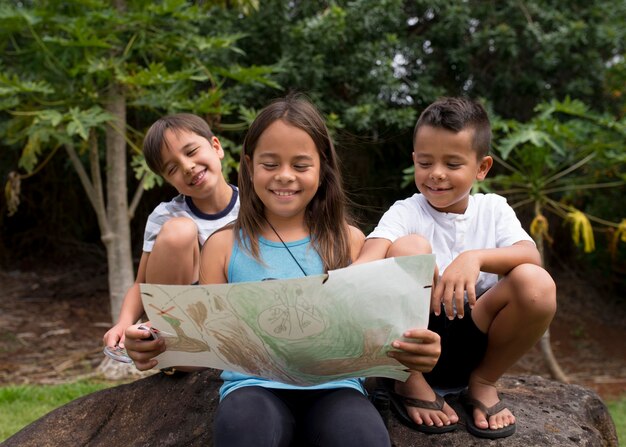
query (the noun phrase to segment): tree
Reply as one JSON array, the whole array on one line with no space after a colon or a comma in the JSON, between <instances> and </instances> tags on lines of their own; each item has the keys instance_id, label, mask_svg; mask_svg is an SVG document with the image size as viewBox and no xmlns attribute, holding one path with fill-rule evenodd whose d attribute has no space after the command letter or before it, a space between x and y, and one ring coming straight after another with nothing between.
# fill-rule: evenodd
<instances>
[{"instance_id":1,"label":"tree","mask_svg":"<svg viewBox=\"0 0 626 447\"><path fill-rule=\"evenodd\" d=\"M241 20L222 20L214 25L227 32L244 29L247 35L240 43L244 53L240 60L255 64L279 64L278 82L285 88L306 91L326 115L333 128L347 173L348 187L368 209L370 223L401 194L396 187L402 177L399 167L410 164L412 128L421 109L441 95L464 95L485 99L499 116L524 121L529 120L537 103L570 96L582 100L600 112L614 110L621 102L614 89L606 90L607 71L624 55L626 4L609 0L576 1L565 4L551 0L458 1L446 0L364 0L306 1L264 0L258 10ZM243 103L255 107L266 103L270 96L243 93ZM616 78L615 85L621 87L624 79Z\"/></svg>"},{"instance_id":2,"label":"tree","mask_svg":"<svg viewBox=\"0 0 626 447\"><path fill-rule=\"evenodd\" d=\"M219 131L222 118L232 116L237 108L228 98L228 91L234 84L245 83L252 89L262 86L277 86L267 77L273 72L270 67L245 67L229 63L229 56L240 51L236 46L241 34L216 34L207 26L212 10L207 2L194 3L182 0L158 3L141 0L116 0L112 2L85 0L70 2L49 0L38 2L5 2L0 8L0 41L3 51L0 61L0 111L3 123L0 130L3 143L20 153L19 164L22 174L14 172L6 188L10 204L18 205L19 178L35 171L61 149L65 151L97 216L101 235L107 254L112 318L116 319L125 292L133 281L129 224L144 187L149 187L160 180L149 174L138 149L144 130L160 114L181 110L195 112L205 117ZM129 204L127 187L130 157L140 183ZM230 156L224 166L228 170L235 164ZM224 141L225 145L234 150L232 143ZM127 146L132 149L132 157L127 154Z\"/></svg>"},{"instance_id":3,"label":"tree","mask_svg":"<svg viewBox=\"0 0 626 447\"><path fill-rule=\"evenodd\" d=\"M495 147L497 154L492 154L499 165L505 168L506 172L487 179L481 186L488 190L493 189L506 196L512 207L519 211L527 207L533 217L530 232L537 245L544 266L548 269L546 251L552 240L547 212L571 226L573 242L588 254L595 249L593 222L598 226L611 228L616 231L615 237L623 237L624 216L616 216L617 222L611 221L612 216L597 217L586 212L586 200L580 200L586 192L607 188L619 190L626 184L625 157L622 147L626 131L626 124L610 117L598 115L590 111L582 102L568 100L561 102L553 101L539 105L536 110L538 114L526 124L510 120L496 120L494 127L496 134L501 137ZM551 351L549 331L545 332L540 344L544 359L553 377L566 383L567 378Z\"/></svg>"}]
</instances>

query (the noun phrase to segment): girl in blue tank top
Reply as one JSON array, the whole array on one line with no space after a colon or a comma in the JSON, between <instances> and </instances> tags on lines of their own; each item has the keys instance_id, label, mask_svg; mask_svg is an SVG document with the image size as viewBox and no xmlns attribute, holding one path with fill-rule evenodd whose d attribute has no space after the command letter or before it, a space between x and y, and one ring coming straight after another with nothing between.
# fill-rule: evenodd
<instances>
[{"instance_id":1,"label":"girl in blue tank top","mask_svg":"<svg viewBox=\"0 0 626 447\"><path fill-rule=\"evenodd\" d=\"M310 103L301 98L291 97L274 103L261 111L251 126L244 141L240 164L239 183L241 202L239 217L233 227L214 234L206 243L201 262L200 283L217 283L281 279L321 274L329 270L347 266L357 256L364 241L363 232L348 224L336 153L322 117ZM300 387L235 372L223 371L224 384L220 391L220 401L214 423L214 446L287 446L296 442L300 445L382 446L389 445L387 430L377 411L365 396L361 380L352 379L330 382L310 387Z\"/></svg>"},{"instance_id":2,"label":"girl in blue tank top","mask_svg":"<svg viewBox=\"0 0 626 447\"><path fill-rule=\"evenodd\" d=\"M330 270L348 266L357 256L364 241L364 234L350 223L345 208L345 199L336 152L323 118L311 103L299 96L291 96L274 102L260 112L246 135L241 155L239 177L240 205L239 216L233 225L213 234L204 245L201 257L200 283L204 284L281 279L321 274ZM224 371L219 405L214 422L214 445L218 447L311 445L330 446L390 446L389 435L379 414L366 396L361 380L357 378L330 382L310 387L301 387L230 371ZM420 343L394 342L393 346L399 349L388 354L410 368L416 369L425 364L435 364L439 349L432 349L437 340Z\"/></svg>"}]
</instances>

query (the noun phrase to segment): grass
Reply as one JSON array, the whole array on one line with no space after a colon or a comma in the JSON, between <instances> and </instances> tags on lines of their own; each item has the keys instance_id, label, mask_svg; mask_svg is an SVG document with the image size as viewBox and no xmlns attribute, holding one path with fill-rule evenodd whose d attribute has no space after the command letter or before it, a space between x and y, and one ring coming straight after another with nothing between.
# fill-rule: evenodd
<instances>
[{"instance_id":1,"label":"grass","mask_svg":"<svg viewBox=\"0 0 626 447\"><path fill-rule=\"evenodd\" d=\"M0 387L0 433L0 443L20 430L27 425L56 408L84 395L120 384L115 382L80 381L72 383L57 385L23 385ZM615 423L620 446L626 447L626 394L619 399L606 402L610 413Z\"/></svg>"},{"instance_id":2,"label":"grass","mask_svg":"<svg viewBox=\"0 0 626 447\"><path fill-rule=\"evenodd\" d=\"M56 408L61 406L79 397L118 384L113 382L80 381L72 383L56 385L20 385L0 387L0 435L0 443L27 425Z\"/></svg>"},{"instance_id":3,"label":"grass","mask_svg":"<svg viewBox=\"0 0 626 447\"><path fill-rule=\"evenodd\" d=\"M621 446L626 446L626 395L622 395L621 399L617 400L611 400L606 402L608 408L611 415L616 426L617 434L620 447Z\"/></svg>"}]
</instances>

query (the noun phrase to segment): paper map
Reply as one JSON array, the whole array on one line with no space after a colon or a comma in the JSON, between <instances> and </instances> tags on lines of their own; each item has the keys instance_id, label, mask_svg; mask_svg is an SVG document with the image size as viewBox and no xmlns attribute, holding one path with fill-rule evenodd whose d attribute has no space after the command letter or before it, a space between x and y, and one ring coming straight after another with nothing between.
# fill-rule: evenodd
<instances>
[{"instance_id":1,"label":"paper map","mask_svg":"<svg viewBox=\"0 0 626 447\"><path fill-rule=\"evenodd\" d=\"M160 369L171 366L199 366L236 371L296 385L311 385L349 377L389 377L404 381L408 376L405 366L387 356L393 340L401 338L406 329L427 327L432 283L435 263L434 255L422 255L381 260L331 271L327 274L293 279L211 285L172 286L141 284L141 292L144 308L154 327L160 330L168 349L157 357Z\"/></svg>"}]
</instances>

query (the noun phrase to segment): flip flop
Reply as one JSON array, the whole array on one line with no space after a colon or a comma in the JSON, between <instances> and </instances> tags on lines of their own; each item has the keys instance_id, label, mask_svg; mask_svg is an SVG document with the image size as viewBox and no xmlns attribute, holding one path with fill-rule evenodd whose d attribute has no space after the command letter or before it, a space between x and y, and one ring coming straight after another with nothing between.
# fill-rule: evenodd
<instances>
[{"instance_id":1,"label":"flip flop","mask_svg":"<svg viewBox=\"0 0 626 447\"><path fill-rule=\"evenodd\" d=\"M409 416L405 406L442 411L445 401L443 397L435 393L436 397L434 401L427 401L403 396L395 392L394 385L395 381L392 379L379 379L378 379L389 396L390 407L400 423L414 430L428 434L439 434L449 432L456 430L458 424L453 424L440 426L432 425L418 424Z\"/></svg>"},{"instance_id":2,"label":"flip flop","mask_svg":"<svg viewBox=\"0 0 626 447\"><path fill-rule=\"evenodd\" d=\"M486 419L494 415L507 408L504 402L500 400L494 406L488 407L482 402L469 396L465 390L459 397L459 401L467 431L474 436L489 439L498 439L507 437L513 435L516 430L516 424L512 424L506 427L495 429L485 429L477 427L474 421L473 410L476 408L486 414Z\"/></svg>"}]
</instances>

